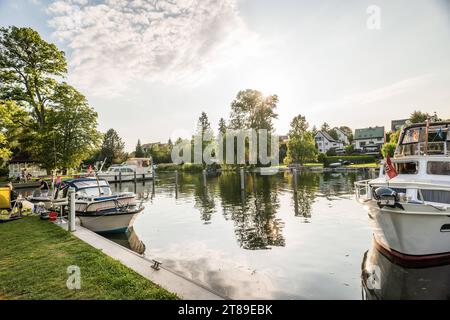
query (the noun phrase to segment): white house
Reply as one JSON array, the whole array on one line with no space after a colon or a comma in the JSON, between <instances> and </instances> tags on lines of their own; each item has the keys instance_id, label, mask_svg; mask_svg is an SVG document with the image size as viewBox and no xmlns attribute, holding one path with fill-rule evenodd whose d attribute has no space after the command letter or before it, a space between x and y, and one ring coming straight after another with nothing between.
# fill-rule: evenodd
<instances>
[{"instance_id":1,"label":"white house","mask_svg":"<svg viewBox=\"0 0 450 320\"><path fill-rule=\"evenodd\" d=\"M356 129L354 137L355 148L367 153L379 153L383 144L385 143L385 131L384 127L370 127L368 128L360 129Z\"/></svg>"},{"instance_id":2,"label":"white house","mask_svg":"<svg viewBox=\"0 0 450 320\"><path fill-rule=\"evenodd\" d=\"M334 129L338 136L338 140L342 142L343 142L344 145L346 145L350 144L349 138L342 130L337 127L334 128Z\"/></svg>"},{"instance_id":3,"label":"white house","mask_svg":"<svg viewBox=\"0 0 450 320\"><path fill-rule=\"evenodd\" d=\"M342 148L344 146L343 142L339 141L337 141L330 136L327 132L323 131L318 131L315 137L315 139L319 153L325 153L329 150L333 148L335 149Z\"/></svg>"}]
</instances>

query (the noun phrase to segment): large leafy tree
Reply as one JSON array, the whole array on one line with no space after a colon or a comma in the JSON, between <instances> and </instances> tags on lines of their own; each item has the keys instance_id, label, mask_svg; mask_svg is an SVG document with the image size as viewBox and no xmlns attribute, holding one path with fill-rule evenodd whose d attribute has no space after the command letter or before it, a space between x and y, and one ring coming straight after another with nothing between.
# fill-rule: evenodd
<instances>
[{"instance_id":1,"label":"large leafy tree","mask_svg":"<svg viewBox=\"0 0 450 320\"><path fill-rule=\"evenodd\" d=\"M105 164L107 167L114 163L120 163L124 161L126 156L124 150L125 144L122 140L117 131L111 128L103 136L103 140L101 148L98 156L98 160L104 161L105 159Z\"/></svg>"},{"instance_id":2,"label":"large leafy tree","mask_svg":"<svg viewBox=\"0 0 450 320\"><path fill-rule=\"evenodd\" d=\"M56 168L60 168L64 169L78 167L82 161L90 157L98 147L101 139L101 135L97 130L97 113L89 106L85 97L74 88L64 82L55 88L55 92L52 98L52 106L48 111L45 127L41 132L37 150L36 151L40 161L46 169Z\"/></svg>"},{"instance_id":3,"label":"large leafy tree","mask_svg":"<svg viewBox=\"0 0 450 320\"><path fill-rule=\"evenodd\" d=\"M0 100L0 160L1 164L8 159L15 153L20 153L21 143L30 138L30 132L28 128L30 121L28 114L25 110L12 101L6 101Z\"/></svg>"},{"instance_id":4,"label":"large leafy tree","mask_svg":"<svg viewBox=\"0 0 450 320\"><path fill-rule=\"evenodd\" d=\"M277 95L264 96L260 91L248 89L238 93L236 98L231 104L230 127L233 129L266 129L272 132L273 128L273 120L277 119L278 115L275 111L279 100Z\"/></svg>"},{"instance_id":5,"label":"large leafy tree","mask_svg":"<svg viewBox=\"0 0 450 320\"><path fill-rule=\"evenodd\" d=\"M287 146L287 155L284 161L288 164L296 163L303 164L308 161L315 161L317 156L317 150L315 146L315 142L313 133L308 130L309 125L304 116L298 114L291 122L291 128L289 132L289 140Z\"/></svg>"},{"instance_id":6,"label":"large leafy tree","mask_svg":"<svg viewBox=\"0 0 450 320\"><path fill-rule=\"evenodd\" d=\"M64 52L59 50L54 44L51 44L42 39L38 32L30 28L19 28L14 26L7 28L0 28L0 98L13 100L30 109L36 121L37 125L41 128L45 125L46 119L47 107L51 102L52 97L55 95L55 90L58 85L56 79L63 76L67 73L67 67Z\"/></svg>"}]
</instances>

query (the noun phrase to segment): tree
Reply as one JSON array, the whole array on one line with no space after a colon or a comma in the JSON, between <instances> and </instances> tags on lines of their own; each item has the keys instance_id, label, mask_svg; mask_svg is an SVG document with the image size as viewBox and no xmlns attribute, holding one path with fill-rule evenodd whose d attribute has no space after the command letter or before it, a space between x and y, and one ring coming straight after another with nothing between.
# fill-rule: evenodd
<instances>
[{"instance_id":1,"label":"tree","mask_svg":"<svg viewBox=\"0 0 450 320\"><path fill-rule=\"evenodd\" d=\"M118 134L114 129L109 129L104 135L102 144L98 158L98 160L103 161L106 159L105 164L107 168L112 164L116 163L120 163L124 161L126 156L124 150L125 143L123 142L121 138Z\"/></svg>"},{"instance_id":2,"label":"tree","mask_svg":"<svg viewBox=\"0 0 450 320\"><path fill-rule=\"evenodd\" d=\"M67 67L64 52L59 50L54 44L48 43L41 38L39 33L30 28L19 28L14 26L7 28L0 28L0 98L13 100L30 109L39 127L44 127L46 119L46 109L55 93L55 89L57 86L56 78L64 76L67 72Z\"/></svg>"},{"instance_id":3,"label":"tree","mask_svg":"<svg viewBox=\"0 0 450 320\"><path fill-rule=\"evenodd\" d=\"M22 108L12 101L6 101L0 100L0 166L4 164L6 160L10 159L14 155L25 153L28 150L23 150L22 141L24 144L27 139L29 144L32 139L29 128L30 123L30 119L27 112Z\"/></svg>"},{"instance_id":4,"label":"tree","mask_svg":"<svg viewBox=\"0 0 450 320\"><path fill-rule=\"evenodd\" d=\"M328 134L335 140L339 140L339 136L337 131L336 129L332 129L328 131Z\"/></svg>"},{"instance_id":5,"label":"tree","mask_svg":"<svg viewBox=\"0 0 450 320\"><path fill-rule=\"evenodd\" d=\"M227 128L226 123L224 119L225 118L220 118L218 128L218 132L223 135L226 133Z\"/></svg>"},{"instance_id":6,"label":"tree","mask_svg":"<svg viewBox=\"0 0 450 320\"><path fill-rule=\"evenodd\" d=\"M389 155L391 157L393 157L396 149L400 134L400 130L392 132L391 132L387 134L387 142L383 144L382 149L381 147L381 152L384 158L385 158Z\"/></svg>"},{"instance_id":7,"label":"tree","mask_svg":"<svg viewBox=\"0 0 450 320\"><path fill-rule=\"evenodd\" d=\"M260 91L248 89L238 93L236 99L231 104L230 127L233 129L266 129L272 132L273 128L273 120L279 116L275 112L278 101L278 96L274 95L264 96Z\"/></svg>"},{"instance_id":8,"label":"tree","mask_svg":"<svg viewBox=\"0 0 450 320\"><path fill-rule=\"evenodd\" d=\"M317 150L315 146L315 141L314 136L312 132L308 131L309 124L307 122L305 116L299 115L292 120L291 125L291 129L289 132L289 140L287 146L287 155L285 161L286 164L298 163L303 164L307 161L315 161L317 156Z\"/></svg>"},{"instance_id":9,"label":"tree","mask_svg":"<svg viewBox=\"0 0 450 320\"><path fill-rule=\"evenodd\" d=\"M139 138L135 149L135 157L138 158L143 158L145 155L144 151L141 144L140 140Z\"/></svg>"},{"instance_id":10,"label":"tree","mask_svg":"<svg viewBox=\"0 0 450 320\"><path fill-rule=\"evenodd\" d=\"M64 169L73 168L79 166L81 162L91 156L99 146L101 135L97 130L97 113L89 106L85 97L74 88L64 82L56 87L52 100L52 107L47 112L45 126L40 130L38 139L35 144L37 147L34 151L38 160L47 169L60 168Z\"/></svg>"},{"instance_id":11,"label":"tree","mask_svg":"<svg viewBox=\"0 0 450 320\"><path fill-rule=\"evenodd\" d=\"M348 139L350 144L353 142L353 131L347 126L340 126L339 129L346 135Z\"/></svg>"},{"instance_id":12,"label":"tree","mask_svg":"<svg viewBox=\"0 0 450 320\"><path fill-rule=\"evenodd\" d=\"M321 127L321 131L327 132L328 133L331 129L330 125L328 123L324 122Z\"/></svg>"},{"instance_id":13,"label":"tree","mask_svg":"<svg viewBox=\"0 0 450 320\"><path fill-rule=\"evenodd\" d=\"M203 157L204 152L207 147L213 142L210 141L214 138L212 129L207 114L204 112L202 112L198 120L197 127L197 137L202 140L201 141L202 146L201 151L201 155L203 164L205 164ZM196 153L195 147L191 150Z\"/></svg>"},{"instance_id":14,"label":"tree","mask_svg":"<svg viewBox=\"0 0 450 320\"><path fill-rule=\"evenodd\" d=\"M418 110L415 110L410 116L410 117L409 121L414 124L415 123L424 123L428 118L431 122L435 122L442 121L435 112L431 115L428 113L422 112Z\"/></svg>"}]
</instances>

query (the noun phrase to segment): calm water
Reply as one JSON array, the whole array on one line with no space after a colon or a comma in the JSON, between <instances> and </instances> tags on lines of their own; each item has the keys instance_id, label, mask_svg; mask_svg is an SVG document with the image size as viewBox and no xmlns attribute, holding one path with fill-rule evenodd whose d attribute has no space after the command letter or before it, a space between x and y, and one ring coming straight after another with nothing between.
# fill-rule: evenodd
<instances>
[{"instance_id":1,"label":"calm water","mask_svg":"<svg viewBox=\"0 0 450 320\"><path fill-rule=\"evenodd\" d=\"M371 233L363 209L355 202L352 189L354 180L366 178L360 174L332 174L302 173L298 179L297 193L294 193L292 177L288 172L273 176L246 175L246 191L241 193L239 175L228 173L208 178L204 188L202 175L180 174L178 190L175 186L175 177L173 173L158 175L155 187L155 194L151 194L153 184L142 185L122 184L122 191L135 191L145 197L149 196L145 212L139 216L134 225L134 230L145 246L147 256L160 258L165 266L204 284L232 298L344 298L361 299L361 264L364 254L371 245Z\"/></svg>"},{"instance_id":2,"label":"calm water","mask_svg":"<svg viewBox=\"0 0 450 320\"><path fill-rule=\"evenodd\" d=\"M435 292L435 287L439 282L440 294L450 298L449 267L432 271L409 273L403 269L397 270L381 258L367 251L371 248L371 232L364 209L354 200L353 181L370 177L363 173L303 173L299 175L297 189L294 193L292 175L284 172L274 176L247 175L245 192L241 192L239 175L228 173L217 176L208 176L204 187L202 174L179 174L179 188L175 187L175 173L161 173L156 179L154 192L150 181L145 185L123 184L115 190L136 192L146 203L146 209L135 222L129 241L124 236L112 239L148 256L162 261L165 267L205 285L231 298L239 299L350 299L395 297L400 298L411 298L427 292ZM362 263L383 264L382 290L376 293L362 290L361 269ZM404 281L412 282L418 293L410 293L405 289L394 291L398 286L406 288Z\"/></svg>"}]
</instances>

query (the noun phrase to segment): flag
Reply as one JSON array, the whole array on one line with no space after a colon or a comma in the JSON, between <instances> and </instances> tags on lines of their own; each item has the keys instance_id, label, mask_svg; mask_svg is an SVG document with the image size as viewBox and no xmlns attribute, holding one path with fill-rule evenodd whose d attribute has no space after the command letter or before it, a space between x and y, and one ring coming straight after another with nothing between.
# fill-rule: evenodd
<instances>
[{"instance_id":1,"label":"flag","mask_svg":"<svg viewBox=\"0 0 450 320\"><path fill-rule=\"evenodd\" d=\"M395 178L398 174L395 168L392 163L391 158L390 160L389 154L386 159L385 168L385 174L391 179Z\"/></svg>"}]
</instances>

